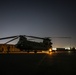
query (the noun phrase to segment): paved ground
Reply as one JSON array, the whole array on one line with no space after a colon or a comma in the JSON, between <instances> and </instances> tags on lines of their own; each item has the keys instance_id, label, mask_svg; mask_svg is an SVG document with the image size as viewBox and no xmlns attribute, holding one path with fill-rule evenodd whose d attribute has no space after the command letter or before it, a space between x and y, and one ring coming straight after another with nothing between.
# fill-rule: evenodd
<instances>
[{"instance_id":1,"label":"paved ground","mask_svg":"<svg viewBox=\"0 0 76 75\"><path fill-rule=\"evenodd\" d=\"M8 74L13 75L33 75L31 74L36 75L76 75L76 53L67 51L63 52L54 52L49 54L45 53L36 53L38 54L30 53L26 53L22 54L24 53L18 54L0 54L0 75L10 75Z\"/></svg>"}]
</instances>

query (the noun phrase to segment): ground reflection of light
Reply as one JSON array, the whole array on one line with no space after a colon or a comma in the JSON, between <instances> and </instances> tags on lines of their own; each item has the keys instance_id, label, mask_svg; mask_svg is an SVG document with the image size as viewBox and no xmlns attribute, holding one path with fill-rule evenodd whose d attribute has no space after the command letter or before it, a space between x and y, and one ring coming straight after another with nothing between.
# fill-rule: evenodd
<instances>
[{"instance_id":1,"label":"ground reflection of light","mask_svg":"<svg viewBox=\"0 0 76 75\"><path fill-rule=\"evenodd\" d=\"M50 52L49 55L50 53L50 55L54 53Z\"/></svg>"},{"instance_id":2,"label":"ground reflection of light","mask_svg":"<svg viewBox=\"0 0 76 75\"><path fill-rule=\"evenodd\" d=\"M52 55L54 53L52 52L47 52L47 54Z\"/></svg>"},{"instance_id":3,"label":"ground reflection of light","mask_svg":"<svg viewBox=\"0 0 76 75\"><path fill-rule=\"evenodd\" d=\"M68 51L68 53L71 53L71 51Z\"/></svg>"}]
</instances>

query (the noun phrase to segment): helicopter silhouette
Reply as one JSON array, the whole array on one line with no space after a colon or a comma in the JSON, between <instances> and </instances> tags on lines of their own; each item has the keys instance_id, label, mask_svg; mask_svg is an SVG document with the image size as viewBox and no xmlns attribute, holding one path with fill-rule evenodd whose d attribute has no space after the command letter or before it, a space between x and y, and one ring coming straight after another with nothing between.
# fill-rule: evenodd
<instances>
[{"instance_id":1,"label":"helicopter silhouette","mask_svg":"<svg viewBox=\"0 0 76 75\"><path fill-rule=\"evenodd\" d=\"M4 44L6 44L13 41L17 39L19 39L19 40L15 45L16 48L20 49L20 51L28 51L26 52L35 51L33 52L37 53L37 51L42 51L42 50L46 51L50 51L48 52L53 51L52 48L52 44L54 43L51 42L51 38L70 38L68 37L43 37L45 38L33 36L22 35L18 35L16 36L12 36L8 37L0 38L0 40L8 39L12 39L8 41ZM33 39L29 39L28 41L27 37L29 37L35 39L39 39L44 40L42 42L30 41Z\"/></svg>"}]
</instances>

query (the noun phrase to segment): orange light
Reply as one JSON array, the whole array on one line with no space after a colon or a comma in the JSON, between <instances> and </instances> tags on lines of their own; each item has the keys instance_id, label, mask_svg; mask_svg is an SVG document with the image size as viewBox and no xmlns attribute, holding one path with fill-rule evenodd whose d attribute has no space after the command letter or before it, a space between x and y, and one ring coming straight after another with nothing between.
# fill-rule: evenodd
<instances>
[{"instance_id":1,"label":"orange light","mask_svg":"<svg viewBox=\"0 0 76 75\"><path fill-rule=\"evenodd\" d=\"M51 47L49 50L50 51L52 51Z\"/></svg>"}]
</instances>

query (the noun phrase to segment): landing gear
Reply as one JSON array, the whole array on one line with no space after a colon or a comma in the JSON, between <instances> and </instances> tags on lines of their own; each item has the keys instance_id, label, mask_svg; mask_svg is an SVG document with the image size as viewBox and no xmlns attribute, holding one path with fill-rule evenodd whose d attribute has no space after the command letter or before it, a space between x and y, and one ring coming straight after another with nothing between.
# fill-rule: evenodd
<instances>
[{"instance_id":1,"label":"landing gear","mask_svg":"<svg viewBox=\"0 0 76 75\"><path fill-rule=\"evenodd\" d=\"M37 53L37 50L34 50L34 53ZM31 50L27 50L27 53L31 52L29 51Z\"/></svg>"},{"instance_id":2,"label":"landing gear","mask_svg":"<svg viewBox=\"0 0 76 75\"><path fill-rule=\"evenodd\" d=\"M35 50L34 53L37 53L37 50Z\"/></svg>"},{"instance_id":3,"label":"landing gear","mask_svg":"<svg viewBox=\"0 0 76 75\"><path fill-rule=\"evenodd\" d=\"M51 52L50 50L49 53Z\"/></svg>"},{"instance_id":4,"label":"landing gear","mask_svg":"<svg viewBox=\"0 0 76 75\"><path fill-rule=\"evenodd\" d=\"M29 53L31 51L28 50L27 52Z\"/></svg>"}]
</instances>

